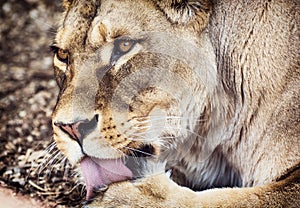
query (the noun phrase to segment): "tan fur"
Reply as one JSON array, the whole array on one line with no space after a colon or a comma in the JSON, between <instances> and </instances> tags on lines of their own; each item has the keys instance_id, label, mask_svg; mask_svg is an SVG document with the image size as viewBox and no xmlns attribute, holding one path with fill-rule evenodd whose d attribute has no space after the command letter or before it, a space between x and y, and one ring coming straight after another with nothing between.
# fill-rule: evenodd
<instances>
[{"instance_id":1,"label":"tan fur","mask_svg":"<svg viewBox=\"0 0 300 208\"><path fill-rule=\"evenodd\" d=\"M65 1L66 11L55 40L55 46L68 51L69 55L67 63L61 62L56 53L54 62L56 78L61 89L58 102L53 114L54 135L57 145L73 164L78 164L85 154L99 158L122 158L130 154L131 149L140 149L146 144L153 145L155 158L147 158L150 164L156 164L160 170L144 169L144 178L133 182L123 182L112 184L106 192L98 196L88 207L300 207L300 123L299 10L299 3L295 1L253 1L155 0L89 1L75 0ZM81 146L58 127L57 123L68 124L83 120L91 120L95 115L99 115L98 123L94 130L83 139ZM133 48L115 60L112 58L116 45L124 37L135 40ZM170 170L172 181L162 172L165 170Z\"/></svg>"}]
</instances>

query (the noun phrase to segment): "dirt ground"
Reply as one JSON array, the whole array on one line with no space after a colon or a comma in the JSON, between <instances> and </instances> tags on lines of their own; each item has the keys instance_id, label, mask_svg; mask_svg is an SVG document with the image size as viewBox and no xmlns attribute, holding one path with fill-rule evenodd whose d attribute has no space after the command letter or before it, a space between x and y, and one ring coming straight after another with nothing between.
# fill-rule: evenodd
<instances>
[{"instance_id":1,"label":"dirt ground","mask_svg":"<svg viewBox=\"0 0 300 208\"><path fill-rule=\"evenodd\" d=\"M53 143L51 124L51 113L56 101L58 89L53 78L52 57L49 47L55 34L55 24L59 19L62 9L59 0L1 0L0 5L0 195L1 207L7 202L5 208L18 207L18 200L22 201L22 208L29 207L42 207L40 203L34 202L38 200L42 201L45 207L76 207L81 201L85 193L82 184L78 183L78 179L67 162L57 151Z\"/></svg>"},{"instance_id":2,"label":"dirt ground","mask_svg":"<svg viewBox=\"0 0 300 208\"><path fill-rule=\"evenodd\" d=\"M13 191L9 189L3 188L5 187L0 187L1 189L0 195L1 207L4 208L20 207L25 208L35 208L44 207L44 205L40 202L36 201L34 198L30 198L20 194L17 194Z\"/></svg>"}]
</instances>

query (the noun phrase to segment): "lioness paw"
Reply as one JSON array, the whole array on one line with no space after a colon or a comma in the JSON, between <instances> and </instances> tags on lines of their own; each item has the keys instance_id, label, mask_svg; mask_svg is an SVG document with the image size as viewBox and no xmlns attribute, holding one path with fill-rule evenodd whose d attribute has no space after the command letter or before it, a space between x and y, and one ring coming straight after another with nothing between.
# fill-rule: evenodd
<instances>
[{"instance_id":1,"label":"lioness paw","mask_svg":"<svg viewBox=\"0 0 300 208\"><path fill-rule=\"evenodd\" d=\"M154 206L163 207L167 207L166 202L169 202L171 200L173 191L177 186L164 174L160 174L142 179L132 182L127 181L113 184L109 186L108 190L98 196L92 203L84 206L84 208L105 207L156 207Z\"/></svg>"}]
</instances>

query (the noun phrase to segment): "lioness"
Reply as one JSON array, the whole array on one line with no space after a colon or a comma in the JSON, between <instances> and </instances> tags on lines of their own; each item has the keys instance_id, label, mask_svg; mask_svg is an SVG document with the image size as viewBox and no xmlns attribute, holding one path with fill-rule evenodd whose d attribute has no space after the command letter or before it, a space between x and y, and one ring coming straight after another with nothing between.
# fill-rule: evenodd
<instances>
[{"instance_id":1,"label":"lioness","mask_svg":"<svg viewBox=\"0 0 300 208\"><path fill-rule=\"evenodd\" d=\"M86 187L87 207L281 207L300 207L300 122L299 30L299 1L220 1L198 0L109 0L96 1L70 0L64 2L66 10L53 45L55 74L61 91L53 115L54 138L58 147L73 165L80 164Z\"/></svg>"}]
</instances>

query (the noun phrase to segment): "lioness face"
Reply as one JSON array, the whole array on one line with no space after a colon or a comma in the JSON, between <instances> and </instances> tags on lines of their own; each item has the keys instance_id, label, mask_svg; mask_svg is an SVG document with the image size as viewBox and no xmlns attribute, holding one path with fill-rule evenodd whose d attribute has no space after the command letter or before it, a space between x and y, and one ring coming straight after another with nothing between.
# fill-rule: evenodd
<instances>
[{"instance_id":1,"label":"lioness face","mask_svg":"<svg viewBox=\"0 0 300 208\"><path fill-rule=\"evenodd\" d=\"M182 142L197 127L199 117L204 109L206 99L207 87L213 84L214 74L209 70L196 67L205 65L209 68L210 58L210 51L203 42L201 38L195 38L190 31L173 27L164 14L159 11L152 1L137 1L101 1L101 6L91 1L83 3L75 1L67 12L65 20L59 30L54 47L55 53L54 62L56 79L60 88L60 95L53 116L54 137L58 147L67 157L72 164L81 163L87 186L99 187L109 183L134 177L133 170L129 168L128 158L141 156L146 157L159 157L161 151L170 148L169 144L175 145L174 141ZM87 170L102 173L93 178ZM93 191L88 189L88 195ZM107 177L99 176L104 173ZM188 37L189 41L184 40Z\"/></svg>"}]
</instances>

